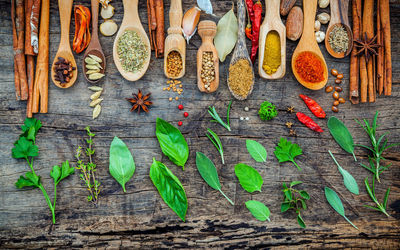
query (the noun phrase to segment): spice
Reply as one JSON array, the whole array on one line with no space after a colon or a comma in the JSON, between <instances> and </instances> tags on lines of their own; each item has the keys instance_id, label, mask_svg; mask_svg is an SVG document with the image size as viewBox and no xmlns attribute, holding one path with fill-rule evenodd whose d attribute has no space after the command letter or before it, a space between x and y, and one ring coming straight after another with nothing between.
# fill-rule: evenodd
<instances>
[{"instance_id":1,"label":"spice","mask_svg":"<svg viewBox=\"0 0 400 250\"><path fill-rule=\"evenodd\" d=\"M340 92L342 92L343 89L341 87L337 86L335 86L335 91Z\"/></svg>"},{"instance_id":2,"label":"spice","mask_svg":"<svg viewBox=\"0 0 400 250\"><path fill-rule=\"evenodd\" d=\"M155 51L156 58L162 58L164 54L164 43L165 39L164 28L164 4L163 0L147 0L147 8L149 28L149 34L151 49Z\"/></svg>"},{"instance_id":3,"label":"spice","mask_svg":"<svg viewBox=\"0 0 400 250\"><path fill-rule=\"evenodd\" d=\"M86 69L87 69L86 74L88 75L88 79L94 81L96 81L100 79L105 76L103 73L100 73L100 70L104 68L99 64L102 63L102 59L94 55L90 54L88 54L84 61L85 61Z\"/></svg>"},{"instance_id":4,"label":"spice","mask_svg":"<svg viewBox=\"0 0 400 250\"><path fill-rule=\"evenodd\" d=\"M262 5L260 1L258 0L257 1L253 6L254 16L254 20L252 23L252 44L251 53L250 57L252 62L254 63L255 61L259 45L259 34L262 16Z\"/></svg>"},{"instance_id":5,"label":"spice","mask_svg":"<svg viewBox=\"0 0 400 250\"><path fill-rule=\"evenodd\" d=\"M329 42L331 48L337 53L342 53L346 52L349 48L349 37L347 32L343 25L335 25L332 29L329 34L328 42Z\"/></svg>"},{"instance_id":6,"label":"spice","mask_svg":"<svg viewBox=\"0 0 400 250\"><path fill-rule=\"evenodd\" d=\"M313 53L309 51L305 51L300 53L299 54L296 58L295 63L295 69L297 73L301 78L303 80L310 83L316 83L320 82L324 80L324 68L320 58L316 55Z\"/></svg>"},{"instance_id":7,"label":"spice","mask_svg":"<svg viewBox=\"0 0 400 250\"><path fill-rule=\"evenodd\" d=\"M322 133L323 131L318 124L313 121L310 117L300 112L297 112L296 115L299 121L305 125L312 130L317 132L321 132Z\"/></svg>"},{"instance_id":8,"label":"spice","mask_svg":"<svg viewBox=\"0 0 400 250\"><path fill-rule=\"evenodd\" d=\"M253 83L253 78L252 69L249 62L245 59L238 59L234 64L230 65L229 70L228 84L233 93L237 95L242 97L246 97L250 91Z\"/></svg>"},{"instance_id":9,"label":"spice","mask_svg":"<svg viewBox=\"0 0 400 250\"><path fill-rule=\"evenodd\" d=\"M167 74L171 77L178 77L182 71L183 69L183 65L182 58L179 52L175 51L172 51L168 54L167 59Z\"/></svg>"},{"instance_id":10,"label":"spice","mask_svg":"<svg viewBox=\"0 0 400 250\"><path fill-rule=\"evenodd\" d=\"M179 95L181 95L183 91L183 85L182 85L180 80L175 80L171 79L166 82L167 83L167 87L165 87L164 86L163 91L171 91L175 92ZM168 99L171 101L174 99L172 97Z\"/></svg>"},{"instance_id":11,"label":"spice","mask_svg":"<svg viewBox=\"0 0 400 250\"><path fill-rule=\"evenodd\" d=\"M72 45L73 50L77 53L81 53L84 49L86 49L89 44L91 39L90 30L89 31L91 15L89 8L86 7L82 5L76 5L74 9L75 25L75 33L73 41L73 47Z\"/></svg>"},{"instance_id":12,"label":"spice","mask_svg":"<svg viewBox=\"0 0 400 250\"><path fill-rule=\"evenodd\" d=\"M202 58L201 79L204 84L204 88L208 91L212 90L211 89L209 84L215 80L215 69L213 59L213 53L211 52L203 52L202 57Z\"/></svg>"},{"instance_id":13,"label":"spice","mask_svg":"<svg viewBox=\"0 0 400 250\"><path fill-rule=\"evenodd\" d=\"M188 112L184 112L183 116L184 114L184 117L188 117L189 116Z\"/></svg>"},{"instance_id":14,"label":"spice","mask_svg":"<svg viewBox=\"0 0 400 250\"><path fill-rule=\"evenodd\" d=\"M293 123L291 122L286 122L285 124L288 128L292 128Z\"/></svg>"},{"instance_id":15,"label":"spice","mask_svg":"<svg viewBox=\"0 0 400 250\"><path fill-rule=\"evenodd\" d=\"M339 74L337 70L335 69L331 69L331 73L333 76L337 76Z\"/></svg>"},{"instance_id":16,"label":"spice","mask_svg":"<svg viewBox=\"0 0 400 250\"><path fill-rule=\"evenodd\" d=\"M130 72L135 73L141 70L147 58L147 51L148 49L140 36L136 31L132 30L126 30L121 36L118 41L117 49L119 60L123 68L126 72Z\"/></svg>"},{"instance_id":17,"label":"spice","mask_svg":"<svg viewBox=\"0 0 400 250\"><path fill-rule=\"evenodd\" d=\"M73 64L68 60L62 57L58 57L58 59L55 63L55 65L53 69L55 74L54 77L55 80L60 82L61 85L68 83L73 76L73 71L77 69L71 65Z\"/></svg>"},{"instance_id":18,"label":"spice","mask_svg":"<svg viewBox=\"0 0 400 250\"><path fill-rule=\"evenodd\" d=\"M305 103L310 110L316 117L320 118L324 118L327 116L322 108L316 101L305 95L301 95L303 94L299 95L299 96Z\"/></svg>"},{"instance_id":19,"label":"spice","mask_svg":"<svg viewBox=\"0 0 400 250\"><path fill-rule=\"evenodd\" d=\"M291 106L287 108L287 112L290 113L294 113L295 111L295 107Z\"/></svg>"},{"instance_id":20,"label":"spice","mask_svg":"<svg viewBox=\"0 0 400 250\"><path fill-rule=\"evenodd\" d=\"M143 95L142 91L139 89L137 94L133 93L133 98L127 98L125 99L133 104L133 105L130 111L133 112L131 111L137 110L139 114L141 110L145 111L146 113L150 110L148 109L153 103L150 101L149 100L151 93L149 93L145 95Z\"/></svg>"},{"instance_id":21,"label":"spice","mask_svg":"<svg viewBox=\"0 0 400 250\"><path fill-rule=\"evenodd\" d=\"M332 92L333 91L333 87L332 86L328 86L325 88L325 92L328 93Z\"/></svg>"},{"instance_id":22,"label":"spice","mask_svg":"<svg viewBox=\"0 0 400 250\"><path fill-rule=\"evenodd\" d=\"M187 42L188 43L191 38L195 33L197 29L197 25L199 22L200 17L201 9L196 6L193 6L193 7L186 11L182 19L182 31L183 35Z\"/></svg>"},{"instance_id":23,"label":"spice","mask_svg":"<svg viewBox=\"0 0 400 250\"><path fill-rule=\"evenodd\" d=\"M269 75L271 75L275 73L280 66L281 64L281 47L280 38L279 34L275 31L272 31L267 34L265 44L264 55L263 64L262 66L264 71Z\"/></svg>"},{"instance_id":24,"label":"spice","mask_svg":"<svg viewBox=\"0 0 400 250\"><path fill-rule=\"evenodd\" d=\"M180 104L179 106L178 104L178 109L180 110L184 110L182 109L184 108L182 104Z\"/></svg>"}]
</instances>

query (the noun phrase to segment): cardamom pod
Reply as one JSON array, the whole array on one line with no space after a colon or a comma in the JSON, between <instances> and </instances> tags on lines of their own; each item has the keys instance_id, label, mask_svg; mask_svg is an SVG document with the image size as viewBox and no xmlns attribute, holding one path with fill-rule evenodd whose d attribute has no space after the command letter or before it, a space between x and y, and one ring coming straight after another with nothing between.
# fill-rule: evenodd
<instances>
[{"instance_id":1,"label":"cardamom pod","mask_svg":"<svg viewBox=\"0 0 400 250\"><path fill-rule=\"evenodd\" d=\"M89 69L91 70L87 70L86 73L88 75L95 73L101 72L100 71L100 69Z\"/></svg>"},{"instance_id":2,"label":"cardamom pod","mask_svg":"<svg viewBox=\"0 0 400 250\"><path fill-rule=\"evenodd\" d=\"M98 91L96 92L90 96L91 101L92 100L95 100L99 98L102 92L103 91Z\"/></svg>"},{"instance_id":3,"label":"cardamom pod","mask_svg":"<svg viewBox=\"0 0 400 250\"><path fill-rule=\"evenodd\" d=\"M104 74L100 73L93 73L91 74L87 77L91 80L97 80L102 78L103 76L104 78Z\"/></svg>"},{"instance_id":4,"label":"cardamom pod","mask_svg":"<svg viewBox=\"0 0 400 250\"><path fill-rule=\"evenodd\" d=\"M85 60L85 61L87 64L96 65L97 62L98 64L98 62L90 57L86 57Z\"/></svg>"},{"instance_id":5,"label":"cardamom pod","mask_svg":"<svg viewBox=\"0 0 400 250\"><path fill-rule=\"evenodd\" d=\"M96 119L99 115L101 111L101 107L100 104L97 104L94 108L92 117L94 118L92 119Z\"/></svg>"},{"instance_id":6,"label":"cardamom pod","mask_svg":"<svg viewBox=\"0 0 400 250\"><path fill-rule=\"evenodd\" d=\"M103 98L99 98L97 99L92 101L89 105L90 107L94 107L98 104L100 104L103 100Z\"/></svg>"},{"instance_id":7,"label":"cardamom pod","mask_svg":"<svg viewBox=\"0 0 400 250\"><path fill-rule=\"evenodd\" d=\"M103 67L97 62L93 65L96 65L98 68L103 69Z\"/></svg>"},{"instance_id":8,"label":"cardamom pod","mask_svg":"<svg viewBox=\"0 0 400 250\"><path fill-rule=\"evenodd\" d=\"M86 68L90 70L96 70L100 68L96 65L88 64L86 64Z\"/></svg>"},{"instance_id":9,"label":"cardamom pod","mask_svg":"<svg viewBox=\"0 0 400 250\"><path fill-rule=\"evenodd\" d=\"M104 90L103 89L103 88L96 86L91 86L87 88L90 89L88 90L95 91L96 92Z\"/></svg>"},{"instance_id":10,"label":"cardamom pod","mask_svg":"<svg viewBox=\"0 0 400 250\"><path fill-rule=\"evenodd\" d=\"M88 55L88 56L97 62L102 63L102 59L99 57L95 55L89 54Z\"/></svg>"}]
</instances>

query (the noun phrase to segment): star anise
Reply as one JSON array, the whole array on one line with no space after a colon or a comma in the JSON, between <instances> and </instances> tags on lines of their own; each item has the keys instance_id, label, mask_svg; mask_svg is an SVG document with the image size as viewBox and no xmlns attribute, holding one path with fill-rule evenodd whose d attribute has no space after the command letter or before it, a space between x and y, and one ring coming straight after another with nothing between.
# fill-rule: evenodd
<instances>
[{"instance_id":1,"label":"star anise","mask_svg":"<svg viewBox=\"0 0 400 250\"><path fill-rule=\"evenodd\" d=\"M292 128L293 123L291 122L286 122L285 124L288 128Z\"/></svg>"},{"instance_id":2,"label":"star anise","mask_svg":"<svg viewBox=\"0 0 400 250\"><path fill-rule=\"evenodd\" d=\"M297 137L297 134L296 134L295 130L291 129L290 128L289 135L290 136Z\"/></svg>"},{"instance_id":3,"label":"star anise","mask_svg":"<svg viewBox=\"0 0 400 250\"><path fill-rule=\"evenodd\" d=\"M151 94L152 93L145 94L147 95L143 95L141 90L139 89L137 94L133 93L133 98L127 98L125 99L133 104L133 105L130 111L132 112L133 111L137 109L139 114L140 112L140 110L142 110L146 112L146 113L150 110L147 108L153 104L152 102L148 100Z\"/></svg>"},{"instance_id":4,"label":"star anise","mask_svg":"<svg viewBox=\"0 0 400 250\"><path fill-rule=\"evenodd\" d=\"M364 33L364 37L361 40L357 39L354 42L354 48L355 46L358 50L356 54L356 55L361 56L359 55L364 55L367 63L372 55L378 55L377 50L378 48L382 46L382 45L376 43L377 35L375 35L372 39L368 39L367 34L368 33Z\"/></svg>"},{"instance_id":5,"label":"star anise","mask_svg":"<svg viewBox=\"0 0 400 250\"><path fill-rule=\"evenodd\" d=\"M295 107L291 106L287 108L287 112L290 113L294 113L295 111Z\"/></svg>"}]
</instances>

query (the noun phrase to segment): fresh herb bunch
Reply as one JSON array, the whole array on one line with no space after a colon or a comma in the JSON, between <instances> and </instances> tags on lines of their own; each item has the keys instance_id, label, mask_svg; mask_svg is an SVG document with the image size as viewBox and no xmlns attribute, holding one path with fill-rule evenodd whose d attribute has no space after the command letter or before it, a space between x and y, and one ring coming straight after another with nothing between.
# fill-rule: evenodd
<instances>
[{"instance_id":1,"label":"fresh herb bunch","mask_svg":"<svg viewBox=\"0 0 400 250\"><path fill-rule=\"evenodd\" d=\"M89 192L89 194L87 197L88 202L93 202L97 207L99 192L100 194L100 182L96 178L96 165L93 161L93 156L95 152L93 139L96 135L90 131L90 127L88 125L85 129L90 139L86 139L87 144L87 148L85 149L85 153L89 160L86 165L81 158L82 150L83 149L79 146L76 152L77 165L76 169L81 170L80 179L84 181L86 187Z\"/></svg>"},{"instance_id":2,"label":"fresh herb bunch","mask_svg":"<svg viewBox=\"0 0 400 250\"><path fill-rule=\"evenodd\" d=\"M382 165L382 161L386 159L383 156L384 151L392 147L396 146L400 144L398 143L387 145L388 139L384 137L390 133L388 132L385 133L378 138L377 139L376 131L379 126L377 125L378 111L377 111L371 125L365 118L364 120L364 124L357 120L356 121L365 131L368 135L370 139L371 143L371 147L363 145L356 145L367 149L372 152L372 156L368 156L369 160L369 166L363 164L360 165L373 173L375 178L380 182L380 174L392 164L385 165L387 166Z\"/></svg>"},{"instance_id":3,"label":"fresh herb bunch","mask_svg":"<svg viewBox=\"0 0 400 250\"><path fill-rule=\"evenodd\" d=\"M276 107L275 105L267 101L264 101L260 106L259 112L259 116L261 120L270 120L277 116L278 112L277 113Z\"/></svg>"},{"instance_id":4,"label":"fresh herb bunch","mask_svg":"<svg viewBox=\"0 0 400 250\"><path fill-rule=\"evenodd\" d=\"M215 119L210 122L218 122L221 126L225 127L228 131L231 131L229 118L230 108L231 110L232 99L229 103L227 110L227 122L225 123L221 118L217 112L214 106L210 107L209 106L208 113Z\"/></svg>"},{"instance_id":5,"label":"fresh herb bunch","mask_svg":"<svg viewBox=\"0 0 400 250\"><path fill-rule=\"evenodd\" d=\"M298 223L302 228L306 228L306 225L301 216L301 209L306 210L307 208L306 204L306 200L309 200L310 198L309 194L306 192L307 191L294 189L293 187L302 183L304 183L300 181L292 181L289 186L288 188L286 184L287 183L282 183L283 187L282 191L284 194L284 202L282 202L281 207L281 212L285 212L289 210L289 209L293 209L296 213L297 215L297 219Z\"/></svg>"},{"instance_id":6,"label":"fresh herb bunch","mask_svg":"<svg viewBox=\"0 0 400 250\"><path fill-rule=\"evenodd\" d=\"M33 166L34 157L38 156L39 151L37 145L35 145L37 133L42 126L41 121L34 118L26 118L24 123L25 124L21 126L22 132L18 140L14 143L14 147L12 149L12 157L16 159L25 159L27 162L31 170L25 173L25 176L21 175L17 182L15 184L17 188L21 189L27 187L39 188L42 192L49 207L51 211L53 225L56 221L55 216L56 196L57 186L61 180L65 179L65 178L74 173L74 168L70 167L68 161L63 162L61 167L59 166L54 166L49 175L54 179L54 197L52 203L41 181L41 177L35 173Z\"/></svg>"}]
</instances>

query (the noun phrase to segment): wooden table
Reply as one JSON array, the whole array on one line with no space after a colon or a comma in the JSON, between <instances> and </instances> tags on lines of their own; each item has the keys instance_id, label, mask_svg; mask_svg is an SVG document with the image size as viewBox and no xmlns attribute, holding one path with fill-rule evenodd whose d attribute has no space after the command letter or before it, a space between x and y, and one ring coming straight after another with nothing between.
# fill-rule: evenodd
<instances>
[{"instance_id":1,"label":"wooden table","mask_svg":"<svg viewBox=\"0 0 400 250\"><path fill-rule=\"evenodd\" d=\"M112 54L113 37L100 37L107 60L107 75L103 82L103 111L98 119L92 120L92 109L88 106L90 92L81 72L75 85L69 89L59 89L51 82L49 86L49 113L34 115L44 123L36 141L41 152L35 161L35 167L50 194L53 186L49 173L52 166L68 159L75 164L74 155L77 145L84 145L85 127L90 125L95 134L96 161L102 188L99 206L95 207L86 201L86 191L77 174L62 182L59 188L56 212L57 224L52 227L50 212L41 193L37 190L17 190L14 183L28 168L25 162L11 158L11 149L25 117L25 102L16 101L14 95L11 21L9 15L10 1L0 1L0 46L0 180L0 248L88 247L105 248L150 248L154 247L211 248L275 247L307 248L312 247L325 248L350 247L400 248L400 147L391 148L386 155L393 166L381 175L383 182L376 188L377 195L381 200L387 187L391 186L388 208L390 219L381 213L363 207L364 204L373 205L364 188L364 178L373 176L361 167L335 143L328 131L316 134L297 122L294 115L286 112L287 106L295 106L298 111L311 114L297 95L302 93L313 97L326 109L329 116L334 115L330 110L332 97L323 91L309 91L298 84L288 66L285 79L268 82L257 77L254 91L247 101L234 101L231 114L232 133L211 121L206 107L214 104L220 114L224 114L227 104L232 97L225 84L230 56L220 65L221 79L220 89L214 94L207 95L199 92L196 83L196 52L201 43L197 33L187 47L187 73L183 79L184 91L179 101L168 101L173 92L163 92L167 80L162 72L163 60L152 57L148 73L138 82L128 82L121 77L113 63ZM391 9L394 82L392 96L379 98L375 104L352 105L348 102L340 106L340 113L336 114L348 127L357 143L368 144L369 139L354 119L372 118L379 109L379 134L390 130L390 142L400 142L400 56L400 2L392 1ZM164 162L180 179L187 193L189 207L186 222L182 222L163 201L148 176L153 157ZM176 125L179 120L184 121L181 129L190 146L190 156L184 171L174 165L162 154L155 136L155 117L161 117ZM136 171L124 194L120 186L108 173L109 146L114 136L121 137L129 147L135 158ZM304 181L302 188L308 191L312 197L303 216L307 226L305 230L299 227L294 213L280 213L282 198L281 183L295 180ZM281 136L288 137L287 121L292 121L298 137L288 139L299 144L305 153L297 159L304 171L299 171L290 163L279 164L272 152ZM218 169L223 191L236 203L232 207L218 192L213 190L202 180L195 166L195 151L204 152L214 160ZM264 183L262 193L250 194L242 189L233 171L235 164L241 162L254 166L263 175ZM124 99L139 89L152 93L153 106L149 114L129 113L130 104ZM355 230L327 204L323 191L326 185L340 194L348 216L361 230ZM354 196L346 190L336 166L328 154L328 149L333 152L342 166L354 175L360 187L360 195ZM243 203L251 198L263 202L271 209L271 222L261 222L252 217ZM57 3L52 0L50 26L50 59L54 57L59 41L60 29ZM254 163L244 146L247 138L255 139L265 146L269 156L266 164ZM321 46L329 67L345 73L344 96L348 97L349 58L339 60L328 56L325 49ZM275 103L279 110L279 116L268 122L261 122L257 114L258 107L265 99ZM207 126L220 135L225 150L226 164L221 166L219 155L205 135ZM231 8L231 2L223 0L213 4L215 14L220 17ZM122 1L114 0L113 4L116 9L113 19L120 25L123 13ZM140 16L147 32L146 2L140 0ZM287 41L287 66L297 43ZM366 163L367 152L357 147L356 154L360 162ZM183 119L183 112L177 109L178 104L184 105L189 117ZM194 5L194 0L183 2L184 11ZM318 120L323 129L327 130L326 121ZM77 55L77 62L81 66L83 55ZM250 117L249 121L240 121L239 117ZM82 2L89 7L88 1L75 1L75 5ZM165 1L165 10L169 10L169 1ZM69 36L72 42L74 28ZM249 107L251 111L245 112L244 107ZM202 14L202 20L210 17Z\"/></svg>"}]
</instances>

